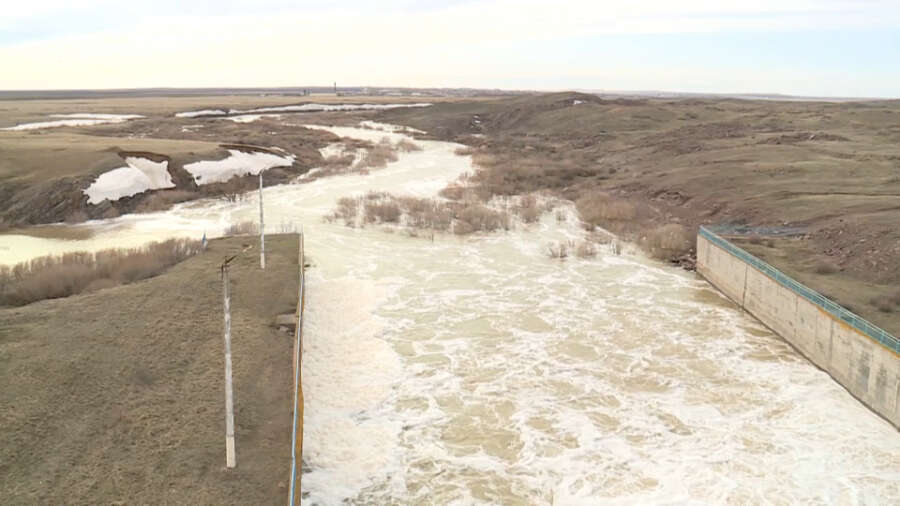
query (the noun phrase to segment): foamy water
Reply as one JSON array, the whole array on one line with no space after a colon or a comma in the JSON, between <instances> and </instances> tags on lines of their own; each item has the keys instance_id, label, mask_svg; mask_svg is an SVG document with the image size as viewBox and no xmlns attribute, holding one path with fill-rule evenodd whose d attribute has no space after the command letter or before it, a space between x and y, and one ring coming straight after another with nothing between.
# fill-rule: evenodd
<instances>
[{"instance_id":1,"label":"foamy water","mask_svg":"<svg viewBox=\"0 0 900 506\"><path fill-rule=\"evenodd\" d=\"M472 167L469 158L455 155L456 144L416 140L425 150L401 155L400 160L368 175L347 175L265 189L267 221L274 232L281 224L304 225L310 261L303 369L305 409L303 504L891 504L900 500L900 440L896 430L862 406L833 381L694 275L630 254L619 256L603 251L596 259L551 260L546 253L547 243L583 235L570 207L563 223L548 213L539 223L503 233L462 238L437 235L433 241L376 226L356 230L321 221L340 197L377 189L427 197ZM153 238L220 233L228 223L254 218L257 204L253 196L242 202L194 201L165 212L86 224L98 233L91 240L73 242L0 235L0 261L7 263L41 253L139 243ZM328 128L338 134L376 140L386 135L383 131Z\"/></svg>"}]
</instances>

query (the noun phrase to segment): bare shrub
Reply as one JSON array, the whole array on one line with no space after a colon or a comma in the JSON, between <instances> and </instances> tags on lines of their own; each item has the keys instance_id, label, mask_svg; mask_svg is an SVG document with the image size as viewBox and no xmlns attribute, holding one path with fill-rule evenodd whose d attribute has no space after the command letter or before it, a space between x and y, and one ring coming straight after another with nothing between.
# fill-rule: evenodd
<instances>
[{"instance_id":1,"label":"bare shrub","mask_svg":"<svg viewBox=\"0 0 900 506\"><path fill-rule=\"evenodd\" d=\"M384 137L372 148L368 149L357 165L360 168L382 168L391 162L397 161L396 149L391 143L388 137Z\"/></svg>"},{"instance_id":2,"label":"bare shrub","mask_svg":"<svg viewBox=\"0 0 900 506\"><path fill-rule=\"evenodd\" d=\"M452 206L445 203L440 203L432 199L409 197L402 197L397 199L402 209L406 216L406 224L411 227L425 229L430 229L440 231L446 231L450 228L454 215Z\"/></svg>"},{"instance_id":3,"label":"bare shrub","mask_svg":"<svg viewBox=\"0 0 900 506\"><path fill-rule=\"evenodd\" d=\"M630 202L604 194L591 194L579 198L576 202L576 206L580 213L584 221L590 224L600 224L611 221L627 221L635 219L637 215L636 207Z\"/></svg>"},{"instance_id":4,"label":"bare shrub","mask_svg":"<svg viewBox=\"0 0 900 506\"><path fill-rule=\"evenodd\" d=\"M69 253L59 256L45 256L8 268L0 269L0 304L18 306L46 299L66 297L86 291L93 291L158 275L171 266L201 251L200 241L181 239L173 239L162 242L155 242L141 248L104 250L96 253L80 252Z\"/></svg>"},{"instance_id":5,"label":"bare shrub","mask_svg":"<svg viewBox=\"0 0 900 506\"><path fill-rule=\"evenodd\" d=\"M611 252L616 255L620 255L622 250L622 248L621 244L618 240L614 240L611 244Z\"/></svg>"},{"instance_id":6,"label":"bare shrub","mask_svg":"<svg viewBox=\"0 0 900 506\"><path fill-rule=\"evenodd\" d=\"M383 223L398 223L401 215L401 210L398 204L392 201L372 201L370 200L365 202L364 209L366 221L371 223L377 221Z\"/></svg>"},{"instance_id":7,"label":"bare shrub","mask_svg":"<svg viewBox=\"0 0 900 506\"><path fill-rule=\"evenodd\" d=\"M900 306L900 289L897 289L889 298L894 304Z\"/></svg>"},{"instance_id":8,"label":"bare shrub","mask_svg":"<svg viewBox=\"0 0 900 506\"><path fill-rule=\"evenodd\" d=\"M413 229L430 229L434 231L450 231L459 235L482 231L509 230L511 225L508 213L488 207L478 202L449 202L426 198L406 197L399 197L384 193L370 193L363 197L355 198L341 198L333 212L326 216L327 221L342 219L347 226L355 226L367 223L378 223L401 224Z\"/></svg>"},{"instance_id":9,"label":"bare shrub","mask_svg":"<svg viewBox=\"0 0 900 506\"><path fill-rule=\"evenodd\" d=\"M396 149L402 152L406 153L411 152L422 151L423 149L421 146L407 139L402 139L395 144Z\"/></svg>"},{"instance_id":10,"label":"bare shrub","mask_svg":"<svg viewBox=\"0 0 900 506\"><path fill-rule=\"evenodd\" d=\"M644 244L649 253L655 258L665 260L673 259L686 254L690 252L693 243L688 231L683 225L677 224L667 224L654 229L645 237Z\"/></svg>"},{"instance_id":11,"label":"bare shrub","mask_svg":"<svg viewBox=\"0 0 900 506\"><path fill-rule=\"evenodd\" d=\"M452 200L461 200L465 194L466 188L462 186L455 184L451 184L440 190L439 195L445 198Z\"/></svg>"},{"instance_id":12,"label":"bare shrub","mask_svg":"<svg viewBox=\"0 0 900 506\"><path fill-rule=\"evenodd\" d=\"M454 153L458 156L469 156L475 153L476 148L469 146L464 146L455 149Z\"/></svg>"},{"instance_id":13,"label":"bare shrub","mask_svg":"<svg viewBox=\"0 0 900 506\"><path fill-rule=\"evenodd\" d=\"M254 235L259 233L259 228L257 223L252 221L245 221L229 225L225 230L225 236Z\"/></svg>"},{"instance_id":14,"label":"bare shrub","mask_svg":"<svg viewBox=\"0 0 900 506\"><path fill-rule=\"evenodd\" d=\"M557 259L564 259L569 256L569 252L572 248L573 243L571 241L567 242L560 242L552 243L547 245L547 253L550 258Z\"/></svg>"},{"instance_id":15,"label":"bare shrub","mask_svg":"<svg viewBox=\"0 0 900 506\"><path fill-rule=\"evenodd\" d=\"M516 214L526 223L533 223L538 221L541 215L541 211L538 206L536 197L533 195L527 195L518 200L519 202L515 209Z\"/></svg>"},{"instance_id":16,"label":"bare shrub","mask_svg":"<svg viewBox=\"0 0 900 506\"><path fill-rule=\"evenodd\" d=\"M568 218L565 209L557 209L556 213L555 214L556 221L559 223L564 223L566 222Z\"/></svg>"},{"instance_id":17,"label":"bare shrub","mask_svg":"<svg viewBox=\"0 0 900 506\"><path fill-rule=\"evenodd\" d=\"M814 265L813 269L815 273L823 275L828 275L833 274L839 271L839 267L832 262L827 260L818 260Z\"/></svg>"},{"instance_id":18,"label":"bare shrub","mask_svg":"<svg viewBox=\"0 0 900 506\"><path fill-rule=\"evenodd\" d=\"M478 231L483 231L490 232L500 229L509 230L509 217L506 212L494 210L480 204L475 204L464 208L457 216L458 221L454 229L454 233L462 235Z\"/></svg>"},{"instance_id":19,"label":"bare shrub","mask_svg":"<svg viewBox=\"0 0 900 506\"><path fill-rule=\"evenodd\" d=\"M336 209L333 214L334 217L344 220L345 225L354 225L359 211L359 203L358 199L347 197L342 197L338 199Z\"/></svg>"},{"instance_id":20,"label":"bare shrub","mask_svg":"<svg viewBox=\"0 0 900 506\"><path fill-rule=\"evenodd\" d=\"M587 241L582 241L577 244L575 251L575 255L579 258L585 259L588 258L594 258L597 254L597 248L591 242Z\"/></svg>"}]
</instances>

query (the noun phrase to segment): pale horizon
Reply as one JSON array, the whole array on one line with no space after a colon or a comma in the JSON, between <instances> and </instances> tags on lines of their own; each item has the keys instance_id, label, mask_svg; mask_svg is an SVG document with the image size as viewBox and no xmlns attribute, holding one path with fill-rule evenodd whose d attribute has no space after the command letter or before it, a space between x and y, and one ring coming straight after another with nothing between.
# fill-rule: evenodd
<instances>
[{"instance_id":1,"label":"pale horizon","mask_svg":"<svg viewBox=\"0 0 900 506\"><path fill-rule=\"evenodd\" d=\"M726 5L706 0L690 0L675 6L659 0L634 3L621 1L512 2L508 0L419 2L392 0L375 4L353 1L334 7L320 1L289 2L284 0L213 2L132 2L124 5L108 0L87 0L74 6L59 0L38 0L24 5L3 1L4 17L0 22L0 64L8 70L0 80L0 90L99 90L161 88L265 88L342 85L363 87L460 88L541 91L584 90L611 92L647 91L669 93L792 95L805 97L900 98L900 4L883 0L861 1L764 0L751 5Z\"/></svg>"}]
</instances>

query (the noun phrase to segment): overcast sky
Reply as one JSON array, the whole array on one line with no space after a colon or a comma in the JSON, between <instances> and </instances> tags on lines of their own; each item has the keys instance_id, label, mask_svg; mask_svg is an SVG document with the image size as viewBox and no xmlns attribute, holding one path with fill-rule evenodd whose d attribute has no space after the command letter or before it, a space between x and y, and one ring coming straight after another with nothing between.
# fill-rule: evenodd
<instances>
[{"instance_id":1,"label":"overcast sky","mask_svg":"<svg viewBox=\"0 0 900 506\"><path fill-rule=\"evenodd\" d=\"M827 96L900 97L900 0L570 0L398 0L329 2L316 0L161 0L129 2L118 0L0 0L0 89L61 89L84 88L289 86L318 85L352 85L542 89L652 90L743 93L753 92Z\"/></svg>"}]
</instances>

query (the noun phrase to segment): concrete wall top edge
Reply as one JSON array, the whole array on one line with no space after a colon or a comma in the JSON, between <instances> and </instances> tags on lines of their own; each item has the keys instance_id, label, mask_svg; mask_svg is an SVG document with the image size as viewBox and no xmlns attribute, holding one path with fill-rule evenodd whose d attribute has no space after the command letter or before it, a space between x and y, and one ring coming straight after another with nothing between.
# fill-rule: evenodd
<instances>
[{"instance_id":1,"label":"concrete wall top edge","mask_svg":"<svg viewBox=\"0 0 900 506\"><path fill-rule=\"evenodd\" d=\"M725 231L730 227L700 226L699 235L744 261L767 275L786 288L816 305L839 321L856 329L893 352L900 354L900 339L830 300L812 289L798 282L762 260L730 242L717 234L716 230Z\"/></svg>"}]
</instances>

